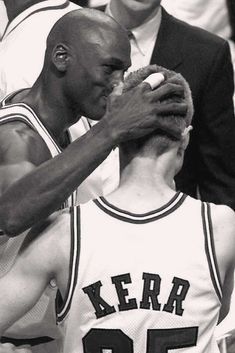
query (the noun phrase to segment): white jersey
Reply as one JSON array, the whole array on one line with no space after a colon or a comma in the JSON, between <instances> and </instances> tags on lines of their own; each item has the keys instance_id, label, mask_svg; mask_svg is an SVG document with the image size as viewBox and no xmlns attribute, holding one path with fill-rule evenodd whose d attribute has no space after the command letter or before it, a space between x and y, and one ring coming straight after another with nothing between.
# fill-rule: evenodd
<instances>
[{"instance_id":1,"label":"white jersey","mask_svg":"<svg viewBox=\"0 0 235 353\"><path fill-rule=\"evenodd\" d=\"M43 65L46 47L46 42L49 32L57 21L66 14L81 7L73 3L66 0L45 0L41 1L34 1L34 3L21 12L12 20L8 24L0 41L0 100L8 94L16 90L32 86L38 77L42 69Z\"/></svg>"},{"instance_id":2,"label":"white jersey","mask_svg":"<svg viewBox=\"0 0 235 353\"><path fill-rule=\"evenodd\" d=\"M48 336L56 338L60 336L57 328L55 324L56 320L54 305L57 289L56 285L52 282L48 287L38 302L31 311L26 314L23 318L19 320L9 329L4 334L4 336L11 337L22 340L21 342L24 343L24 339L33 339L32 341L28 340L27 343L37 343L40 336L40 342L43 341L47 342L49 340ZM11 94L4 99L1 103L0 116L0 125L16 121L21 121L29 126L37 132L42 137L50 152L52 157L54 157L62 151L49 132L32 109L27 105L23 103L11 104L7 103L8 99L13 95ZM2 276L11 268L27 233L26 232L12 239L5 236L0 236L0 276ZM75 192L63 206L74 205L76 198Z\"/></svg>"},{"instance_id":3,"label":"white jersey","mask_svg":"<svg viewBox=\"0 0 235 353\"><path fill-rule=\"evenodd\" d=\"M214 336L214 330L218 320L222 293L220 278L215 255L210 210L210 205L197 200L178 192L165 206L145 214L133 214L112 205L103 197L80 207L81 220L77 227L80 233L79 238L73 241L74 247L71 263L70 285L67 296L63 304L58 310L58 323L64 331L64 353L112 353L116 352L135 353L164 353L168 352L213 353L219 352Z\"/></svg>"}]
</instances>

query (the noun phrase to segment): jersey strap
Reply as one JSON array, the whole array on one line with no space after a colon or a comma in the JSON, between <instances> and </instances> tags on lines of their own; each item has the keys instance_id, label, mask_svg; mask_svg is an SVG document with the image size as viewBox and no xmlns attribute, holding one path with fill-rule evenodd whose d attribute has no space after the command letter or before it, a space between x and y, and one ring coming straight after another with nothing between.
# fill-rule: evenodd
<instances>
[{"instance_id":1,"label":"jersey strap","mask_svg":"<svg viewBox=\"0 0 235 353\"><path fill-rule=\"evenodd\" d=\"M201 207L202 217L203 227L205 239L205 249L209 267L211 277L214 288L219 299L221 302L222 296L222 286L217 261L215 250L214 241L213 229L211 217L211 211L210 204L205 202L202 202L202 209Z\"/></svg>"},{"instance_id":2,"label":"jersey strap","mask_svg":"<svg viewBox=\"0 0 235 353\"><path fill-rule=\"evenodd\" d=\"M62 299L61 295L58 290L56 301L56 305L57 323L61 323L68 314L70 308L73 295L77 282L78 266L80 251L80 206L75 206L70 208L70 221L71 239L70 256L70 260L69 279L66 294L64 300Z\"/></svg>"},{"instance_id":3,"label":"jersey strap","mask_svg":"<svg viewBox=\"0 0 235 353\"><path fill-rule=\"evenodd\" d=\"M12 97L16 94L22 90L20 90L6 96L1 102L0 117L0 125L6 123L17 121L22 121L33 129L39 134L46 144L53 158L63 151L61 149L50 133L36 114L33 109L26 104L22 103L8 104L7 100ZM77 195L77 191L74 191L61 207L62 209L70 206L74 206L76 203Z\"/></svg>"},{"instance_id":4,"label":"jersey strap","mask_svg":"<svg viewBox=\"0 0 235 353\"><path fill-rule=\"evenodd\" d=\"M52 157L56 156L62 151L46 128L32 109L27 105L23 103L4 105L4 101L2 101L2 106L0 110L0 124L7 123L13 121L23 121L36 131L42 137L51 153Z\"/></svg>"}]
</instances>

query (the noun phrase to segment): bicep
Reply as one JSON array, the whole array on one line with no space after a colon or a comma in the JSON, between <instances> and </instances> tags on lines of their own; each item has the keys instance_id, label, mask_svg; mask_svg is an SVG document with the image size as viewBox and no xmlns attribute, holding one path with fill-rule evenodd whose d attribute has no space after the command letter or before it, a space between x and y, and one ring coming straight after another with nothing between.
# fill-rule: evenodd
<instances>
[{"instance_id":1,"label":"bicep","mask_svg":"<svg viewBox=\"0 0 235 353\"><path fill-rule=\"evenodd\" d=\"M25 237L17 256L15 262L9 271L0 280L0 335L17 320L29 311L37 302L41 296L51 279L55 277L56 269L56 259L58 254L57 247L59 240L55 241L55 236L57 239L57 234L54 234L51 230L55 216L51 216L48 220L30 230Z\"/></svg>"},{"instance_id":2,"label":"bicep","mask_svg":"<svg viewBox=\"0 0 235 353\"><path fill-rule=\"evenodd\" d=\"M219 322L226 316L229 310L231 297L234 285L234 279L235 259L234 255L235 253L235 214L233 210L226 206L216 205L211 205L211 216L213 228L214 242L215 252L222 288L222 297L220 315Z\"/></svg>"},{"instance_id":3,"label":"bicep","mask_svg":"<svg viewBox=\"0 0 235 353\"><path fill-rule=\"evenodd\" d=\"M230 267L226 274L223 285L223 294L222 298L221 305L219 320L218 322L220 322L226 317L229 312L230 308L231 299L234 286L234 268Z\"/></svg>"},{"instance_id":4,"label":"bicep","mask_svg":"<svg viewBox=\"0 0 235 353\"><path fill-rule=\"evenodd\" d=\"M14 125L1 127L2 130L0 134L0 192L1 194L13 183L34 169L34 168L50 158L51 158L50 152L41 137L33 130L23 124L18 124Z\"/></svg>"}]
</instances>

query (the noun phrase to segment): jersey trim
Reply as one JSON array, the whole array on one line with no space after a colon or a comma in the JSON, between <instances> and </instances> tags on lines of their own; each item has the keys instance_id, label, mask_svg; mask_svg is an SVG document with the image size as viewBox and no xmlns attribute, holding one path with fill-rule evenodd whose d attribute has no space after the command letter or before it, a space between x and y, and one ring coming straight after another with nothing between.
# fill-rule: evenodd
<instances>
[{"instance_id":1,"label":"jersey trim","mask_svg":"<svg viewBox=\"0 0 235 353\"><path fill-rule=\"evenodd\" d=\"M111 204L103 197L98 198L93 201L98 207L111 216L120 220L131 223L142 224L154 221L161 218L166 216L173 212L183 203L187 196L181 192L177 192L171 200L165 205L158 209L142 214L135 214L119 208Z\"/></svg>"},{"instance_id":2,"label":"jersey trim","mask_svg":"<svg viewBox=\"0 0 235 353\"><path fill-rule=\"evenodd\" d=\"M203 202L202 203L202 217L203 227L205 239L205 249L209 267L211 277L213 285L215 289L217 295L220 301L222 300L222 287L218 265L215 251L214 240L213 229L211 217L211 211L209 203Z\"/></svg>"},{"instance_id":3,"label":"jersey trim","mask_svg":"<svg viewBox=\"0 0 235 353\"><path fill-rule=\"evenodd\" d=\"M2 36L2 40L13 31L23 22L28 18L33 15L40 12L52 10L58 10L67 8L69 5L69 1L67 0L65 0L63 3L56 6L50 5L52 6L47 6L39 8L33 11L23 18L18 22L11 28L10 27L15 22L14 20L8 23ZM11 29L9 31L9 27Z\"/></svg>"},{"instance_id":4,"label":"jersey trim","mask_svg":"<svg viewBox=\"0 0 235 353\"><path fill-rule=\"evenodd\" d=\"M19 120L28 121L28 124L34 128L40 135L43 139L47 145L53 157L61 152L60 148L49 132L46 128L32 109L28 105L24 103L8 104L6 106L6 99L2 101L2 106L0 112L0 123L6 123L10 121ZM7 115L6 113L7 110Z\"/></svg>"},{"instance_id":5,"label":"jersey trim","mask_svg":"<svg viewBox=\"0 0 235 353\"><path fill-rule=\"evenodd\" d=\"M70 256L70 260L69 279L66 294L63 301L60 294L57 295L56 301L56 305L57 323L61 323L67 315L69 311L74 291L76 286L78 273L78 266L80 251L80 209L78 206L70 207L70 215L71 215L70 219L71 243Z\"/></svg>"}]
</instances>

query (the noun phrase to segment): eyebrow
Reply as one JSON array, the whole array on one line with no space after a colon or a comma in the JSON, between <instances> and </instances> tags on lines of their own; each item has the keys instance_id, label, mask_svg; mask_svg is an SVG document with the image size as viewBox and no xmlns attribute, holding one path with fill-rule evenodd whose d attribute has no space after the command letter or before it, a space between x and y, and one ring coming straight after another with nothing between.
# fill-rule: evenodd
<instances>
[{"instance_id":1,"label":"eyebrow","mask_svg":"<svg viewBox=\"0 0 235 353\"><path fill-rule=\"evenodd\" d=\"M125 67L128 65L124 65L126 64L121 60L117 58L115 58L111 57L113 58L108 58L107 61L109 64L117 66L118 68L125 69Z\"/></svg>"}]
</instances>

